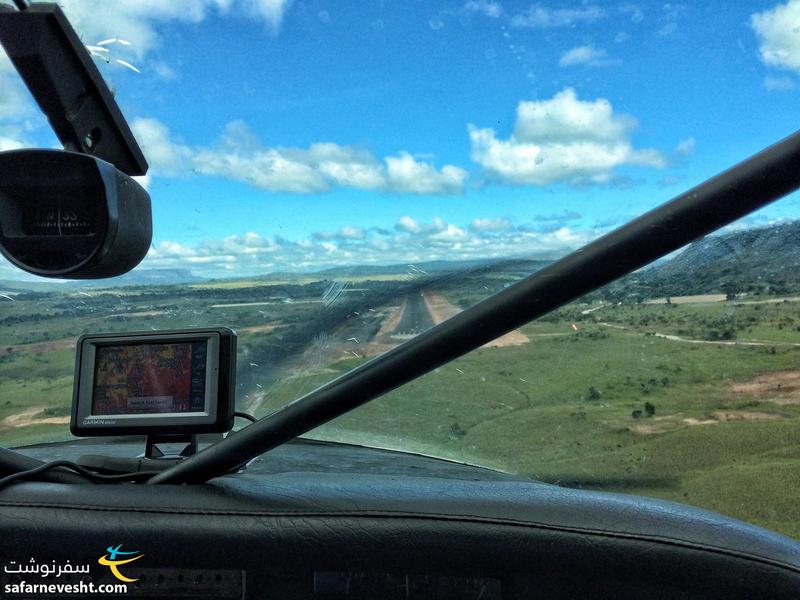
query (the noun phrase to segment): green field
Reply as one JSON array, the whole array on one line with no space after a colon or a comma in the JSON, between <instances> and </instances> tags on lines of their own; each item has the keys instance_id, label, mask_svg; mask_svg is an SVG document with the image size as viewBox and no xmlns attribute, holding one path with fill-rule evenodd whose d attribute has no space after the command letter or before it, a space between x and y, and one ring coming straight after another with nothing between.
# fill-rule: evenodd
<instances>
[{"instance_id":1,"label":"green field","mask_svg":"<svg viewBox=\"0 0 800 600\"><path fill-rule=\"evenodd\" d=\"M521 329L528 341L519 345L482 348L312 432L311 436L420 452L487 466L566 486L642 494L705 507L800 538L800 509L794 499L800 484L800 344L800 303L793 301L752 304L724 301L703 303L569 305ZM89 296L49 293L9 303L0 344L0 435L4 446L69 438L65 423L43 423L41 419L62 420L70 402L74 354L69 341L82 332L226 324L240 329L238 406L265 415L367 359L373 341L410 283L378 277L357 283L370 293L349 294L332 307L318 303L327 282L250 286L246 284L191 288L131 289ZM467 285L460 279L438 281L434 289L458 307L471 302L477 288L474 279ZM283 294L308 303L282 303L214 309L210 305L255 302ZM492 272L483 279L488 291L495 291L509 279Z\"/></svg>"}]
</instances>

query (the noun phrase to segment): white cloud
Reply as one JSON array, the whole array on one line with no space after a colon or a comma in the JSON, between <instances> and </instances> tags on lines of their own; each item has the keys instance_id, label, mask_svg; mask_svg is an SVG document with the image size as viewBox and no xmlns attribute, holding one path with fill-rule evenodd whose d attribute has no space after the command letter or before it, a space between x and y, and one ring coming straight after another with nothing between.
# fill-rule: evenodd
<instances>
[{"instance_id":1,"label":"white cloud","mask_svg":"<svg viewBox=\"0 0 800 600\"><path fill-rule=\"evenodd\" d=\"M401 216L398 222L395 226L396 229L410 233L417 233L421 231L421 227L416 220L409 216Z\"/></svg>"},{"instance_id":2,"label":"white cloud","mask_svg":"<svg viewBox=\"0 0 800 600\"><path fill-rule=\"evenodd\" d=\"M669 175L661 178L658 181L659 186L664 187L669 187L675 185L681 181L682 177L675 175Z\"/></svg>"},{"instance_id":3,"label":"white cloud","mask_svg":"<svg viewBox=\"0 0 800 600\"><path fill-rule=\"evenodd\" d=\"M149 173L142 176L134 176L133 179L139 183L144 189L149 191L151 187L152 179L151 175Z\"/></svg>"},{"instance_id":4,"label":"white cloud","mask_svg":"<svg viewBox=\"0 0 800 600\"><path fill-rule=\"evenodd\" d=\"M766 89L774 91L787 91L795 88L796 84L794 80L786 76L775 77L775 76L768 75L764 77L763 83Z\"/></svg>"},{"instance_id":5,"label":"white cloud","mask_svg":"<svg viewBox=\"0 0 800 600\"><path fill-rule=\"evenodd\" d=\"M467 176L467 171L451 165L446 165L440 170L427 163L417 161L414 157L404 152L398 156L385 158L387 169L387 186L392 191L425 194L453 194L460 193L463 189L463 183Z\"/></svg>"},{"instance_id":6,"label":"white cloud","mask_svg":"<svg viewBox=\"0 0 800 600\"><path fill-rule=\"evenodd\" d=\"M580 8L549 8L535 3L526 11L512 17L511 26L522 28L549 28L566 27L582 23L591 23L604 17L606 13L603 8L591 5Z\"/></svg>"},{"instance_id":7,"label":"white cloud","mask_svg":"<svg viewBox=\"0 0 800 600\"><path fill-rule=\"evenodd\" d=\"M174 80L178 78L178 75L170 65L162 61L153 61L150 65L153 73L158 77L166 81Z\"/></svg>"},{"instance_id":8,"label":"white cloud","mask_svg":"<svg viewBox=\"0 0 800 600\"><path fill-rule=\"evenodd\" d=\"M661 28L657 30L656 34L661 37L669 37L677 31L678 27L677 22L673 21L667 21Z\"/></svg>"},{"instance_id":9,"label":"white cloud","mask_svg":"<svg viewBox=\"0 0 800 600\"><path fill-rule=\"evenodd\" d=\"M323 173L304 160L303 151L277 148L261 148L251 151L245 148L230 148L224 146L216 148L197 150L192 157L192 163L197 173L205 175L221 177L271 191L281 191L307 193L326 191L331 187Z\"/></svg>"},{"instance_id":10,"label":"white cloud","mask_svg":"<svg viewBox=\"0 0 800 600\"><path fill-rule=\"evenodd\" d=\"M162 25L169 22L198 23L214 13L233 17L237 16L253 18L262 21L274 31L278 29L291 4L291 0L113 0L101 1L79 0L59 0L59 4L84 43L91 44L114 38L125 40L131 44L112 44L107 46L115 56L136 62L162 43L159 30ZM18 122L21 116L36 115L35 104L15 72L4 51L0 47L0 122ZM162 79L172 79L177 76L173 69L163 61L154 60L147 63L150 70ZM7 147L11 145L7 135L3 143ZM167 148L157 147L153 152L167 151ZM37 126L45 124L42 118Z\"/></svg>"},{"instance_id":11,"label":"white cloud","mask_svg":"<svg viewBox=\"0 0 800 600\"><path fill-rule=\"evenodd\" d=\"M469 234L463 229L452 224L447 224L445 228L430 235L428 240L448 242L461 242L469 240Z\"/></svg>"},{"instance_id":12,"label":"white cloud","mask_svg":"<svg viewBox=\"0 0 800 600\"><path fill-rule=\"evenodd\" d=\"M443 20L440 16L434 16L429 19L428 24L431 29L435 31L439 30L443 28L445 24Z\"/></svg>"},{"instance_id":13,"label":"white cloud","mask_svg":"<svg viewBox=\"0 0 800 600\"><path fill-rule=\"evenodd\" d=\"M481 232L492 232L507 231L513 228L512 224L508 218L478 218L471 221L470 226L470 230Z\"/></svg>"},{"instance_id":14,"label":"white cloud","mask_svg":"<svg viewBox=\"0 0 800 600\"><path fill-rule=\"evenodd\" d=\"M611 105L606 99L598 99L594 101L579 100L573 88L566 88L549 100L520 102L517 108L517 118L514 130L515 137L522 141L541 141L554 142L591 140L606 141L613 141L625 136L630 130L636 127L637 122L633 117L626 115L615 115Z\"/></svg>"},{"instance_id":15,"label":"white cloud","mask_svg":"<svg viewBox=\"0 0 800 600\"><path fill-rule=\"evenodd\" d=\"M35 104L18 76L10 60L0 45L0 120L18 120L21 116L33 113Z\"/></svg>"},{"instance_id":16,"label":"white cloud","mask_svg":"<svg viewBox=\"0 0 800 600\"><path fill-rule=\"evenodd\" d=\"M259 17L275 31L279 29L285 15L292 3L292 0L244 0L242 3L249 14Z\"/></svg>"},{"instance_id":17,"label":"white cloud","mask_svg":"<svg viewBox=\"0 0 800 600\"><path fill-rule=\"evenodd\" d=\"M0 71L0 119L9 119L31 111L33 103L19 79L14 75Z\"/></svg>"},{"instance_id":18,"label":"white cloud","mask_svg":"<svg viewBox=\"0 0 800 600\"><path fill-rule=\"evenodd\" d=\"M656 31L656 35L663 37L668 37L677 32L679 27L678 23L687 12L687 5L680 3L666 3L661 6L662 12L659 20L664 24Z\"/></svg>"},{"instance_id":19,"label":"white cloud","mask_svg":"<svg viewBox=\"0 0 800 600\"><path fill-rule=\"evenodd\" d=\"M211 13L248 16L262 21L273 31L277 31L292 2L285 0L119 0L96 2L84 0L61 0L59 4L86 43L92 43L109 38L121 38L131 42L130 51L140 58L160 43L158 28L160 24L172 21L198 23L206 19Z\"/></svg>"},{"instance_id":20,"label":"white cloud","mask_svg":"<svg viewBox=\"0 0 800 600\"><path fill-rule=\"evenodd\" d=\"M687 156L693 153L695 146L696 141L694 137L689 137L682 140L676 145L675 153L680 156Z\"/></svg>"},{"instance_id":21,"label":"white cloud","mask_svg":"<svg viewBox=\"0 0 800 600\"><path fill-rule=\"evenodd\" d=\"M25 145L23 142L17 139L0 135L0 151L5 151L12 150L24 147Z\"/></svg>"},{"instance_id":22,"label":"white cloud","mask_svg":"<svg viewBox=\"0 0 800 600\"><path fill-rule=\"evenodd\" d=\"M767 65L781 68L785 68L800 72L800 0L791 0L784 4L780 4L770 9L760 13L756 13L751 16L751 24L756 33L760 43L759 49L761 60Z\"/></svg>"},{"instance_id":23,"label":"white cloud","mask_svg":"<svg viewBox=\"0 0 800 600\"><path fill-rule=\"evenodd\" d=\"M579 231L563 226L553 230L539 231L523 226L517 227L507 219L482 218L472 221L486 225L485 231L464 227L436 218L426 223L407 216L400 218L393 231L378 229L365 230L359 227L342 227L336 232L318 232L309 238L294 240L266 237L254 232L189 245L172 241L161 241L152 247L143 264L144 268L188 267L196 273L208 276L262 274L274 270L316 270L336 265L408 263L430 260L452 260L454 255L462 259L477 258L506 258L510 256L546 257L551 258L560 256L587 242L601 232L593 230Z\"/></svg>"},{"instance_id":24,"label":"white cloud","mask_svg":"<svg viewBox=\"0 0 800 600\"><path fill-rule=\"evenodd\" d=\"M461 194L468 172L452 165L446 165L439 169L404 152L378 160L367 150L328 142L311 144L308 149L264 146L241 120L228 123L218 144L211 147L191 147L174 140L168 128L157 119L137 119L131 125L156 176L178 176L192 173L226 178L266 190L302 193L324 192L336 186L367 190L423 194Z\"/></svg>"},{"instance_id":25,"label":"white cloud","mask_svg":"<svg viewBox=\"0 0 800 600\"><path fill-rule=\"evenodd\" d=\"M559 61L559 65L563 67L568 66L582 65L595 66L606 66L619 63L615 60L609 58L606 51L602 49L598 49L591 45L586 45L572 48L561 55Z\"/></svg>"},{"instance_id":26,"label":"white cloud","mask_svg":"<svg viewBox=\"0 0 800 600\"><path fill-rule=\"evenodd\" d=\"M332 232L329 231L315 232L312 237L317 240L323 240L327 241L334 240L363 240L366 234L363 228L352 226L343 226L338 231Z\"/></svg>"},{"instance_id":27,"label":"white cloud","mask_svg":"<svg viewBox=\"0 0 800 600\"><path fill-rule=\"evenodd\" d=\"M633 23L641 23L644 19L644 13L640 6L633 4L626 4L618 7L619 11L624 14L630 15L630 21Z\"/></svg>"},{"instance_id":28,"label":"white cloud","mask_svg":"<svg viewBox=\"0 0 800 600\"><path fill-rule=\"evenodd\" d=\"M665 159L661 153L653 149L635 149L630 142L630 132L636 127L637 121L631 116L614 114L612 106L607 100L583 101L578 99L574 90L568 87L548 100L519 102L513 135L507 140L499 139L493 129L469 126L473 160L484 167L489 175L499 180L517 184L545 185L558 182L580 185L611 182L615 168L625 165L649 166L659 168L665 166Z\"/></svg>"},{"instance_id":29,"label":"white cloud","mask_svg":"<svg viewBox=\"0 0 800 600\"><path fill-rule=\"evenodd\" d=\"M170 132L166 126L155 118L138 118L131 122L131 128L137 140L141 146L151 168L159 174L167 175L179 173L184 171L191 156L191 151L189 147L173 141Z\"/></svg>"},{"instance_id":30,"label":"white cloud","mask_svg":"<svg viewBox=\"0 0 800 600\"><path fill-rule=\"evenodd\" d=\"M384 185L384 177L380 163L366 150L341 147L333 143L319 143L311 146L309 154L321 173L334 181L338 185L360 189L377 189Z\"/></svg>"},{"instance_id":31,"label":"white cloud","mask_svg":"<svg viewBox=\"0 0 800 600\"><path fill-rule=\"evenodd\" d=\"M358 227L348 226L340 228L339 232L340 236L346 239L355 239L359 240L364 238L364 232L362 228Z\"/></svg>"},{"instance_id":32,"label":"white cloud","mask_svg":"<svg viewBox=\"0 0 800 600\"><path fill-rule=\"evenodd\" d=\"M490 18L499 18L502 14L502 6L497 2L486 0L470 0L464 4L463 11L469 13L477 13Z\"/></svg>"}]
</instances>

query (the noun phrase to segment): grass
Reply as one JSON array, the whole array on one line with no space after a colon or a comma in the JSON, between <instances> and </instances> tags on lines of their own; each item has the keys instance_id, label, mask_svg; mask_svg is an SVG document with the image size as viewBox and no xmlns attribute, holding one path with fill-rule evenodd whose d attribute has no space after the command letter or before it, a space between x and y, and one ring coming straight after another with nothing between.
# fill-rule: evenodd
<instances>
[{"instance_id":1,"label":"grass","mask_svg":"<svg viewBox=\"0 0 800 600\"><path fill-rule=\"evenodd\" d=\"M772 354L761 348L721 346L690 346L629 332L612 331L601 337L539 338L522 347L481 349L431 373L316 430L311 435L394 447L477 463L563 485L640 494L699 505L800 538L800 509L793 500L800 486L800 409L731 395L729 382L769 371L795 368L800 360L800 352L787 348ZM716 410L741 410L741 406L781 417L771 422L721 422L690 427L683 418L707 419ZM632 411L643 407L645 401L656 406L655 418L633 420ZM648 435L635 433L636 425L657 424L664 429ZM274 407L290 399L280 390L274 390ZM331 376L307 379L309 390ZM599 398L591 401L590 386L601 392ZM764 482L752 486L763 470ZM719 478L727 478L726 486L719 486Z\"/></svg>"},{"instance_id":2,"label":"grass","mask_svg":"<svg viewBox=\"0 0 800 600\"><path fill-rule=\"evenodd\" d=\"M521 329L531 340L523 346L479 349L311 432L310 436L384 446L472 462L563 485L647 495L692 504L743 519L800 539L800 506L794 501L800 487L800 405L779 405L765 398L732 393L731 384L763 373L800 369L800 349L789 345L800 341L800 302L753 305L717 302L673 305L608 305L584 316L587 305L573 304ZM32 407L42 407L41 417L65 415L71 400L74 354L72 348L39 352L23 349L0 354L0 444L7 446L70 438L65 425L39 424L3 430L2 420ZM254 387L240 390L240 407L263 393L259 414L269 413L366 360L355 357L302 370L298 360L266 375L246 378ZM116 311L121 300L113 298L105 314L99 307L87 317L57 313L64 297L55 296L42 305L42 320L5 327L0 346L60 338L97 326L100 330L132 328L130 321L112 321L102 315ZM170 309L170 316L136 319L146 328L200 325L212 317L205 307L217 301L206 296L198 307L180 294L157 302L150 298L137 305L133 295L125 297L127 311ZM320 305L279 305L265 317L264 306L217 311L212 318L236 327L282 320L300 322ZM729 327L735 340L759 339L783 342L774 348L675 342L652 335L659 332L691 339L704 339ZM250 366L250 353L271 340L290 341L291 331L283 327L272 332L240 337L240 370L259 370L270 365ZM685 419L711 420L716 411L759 412L777 417L771 421L734 421L692 426ZM644 411L645 402L655 407L654 416L634 418L634 411ZM454 304L467 302L457 289L444 291ZM219 282L222 289L242 289L251 283ZM25 314L17 301L14 315ZM336 331L328 332L334 344Z\"/></svg>"}]
</instances>

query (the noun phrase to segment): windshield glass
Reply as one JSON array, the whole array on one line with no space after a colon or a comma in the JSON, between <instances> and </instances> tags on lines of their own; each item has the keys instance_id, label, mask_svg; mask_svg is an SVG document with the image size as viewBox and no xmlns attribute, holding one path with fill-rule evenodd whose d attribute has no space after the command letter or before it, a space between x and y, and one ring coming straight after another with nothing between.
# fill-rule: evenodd
<instances>
[{"instance_id":1,"label":"windshield glass","mask_svg":"<svg viewBox=\"0 0 800 600\"><path fill-rule=\"evenodd\" d=\"M430 3L261 0L193 0L185 2L103 2L64 0L60 4L101 68L151 165L142 182L153 199L154 238L149 254L133 272L114 279L81 282L36 279L0 260L0 442L5 446L74 439L68 433L76 339L80 334L227 325L239 333L236 408L261 416L397 345L789 134L797 127L800 2L618 3L538 3L477 0ZM400 449L483 465L561 485L644 494L700 505L800 538L800 512L795 501L800 470L800 231L798 197L793 195L675 254L520 329L311 433L310 437ZM0 59L0 149L59 145L4 54Z\"/></svg>"}]
</instances>

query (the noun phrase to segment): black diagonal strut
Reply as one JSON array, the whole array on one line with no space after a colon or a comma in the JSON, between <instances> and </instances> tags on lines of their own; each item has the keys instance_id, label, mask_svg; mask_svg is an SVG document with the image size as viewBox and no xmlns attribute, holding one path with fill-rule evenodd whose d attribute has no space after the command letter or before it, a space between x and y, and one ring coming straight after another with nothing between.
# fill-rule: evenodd
<instances>
[{"instance_id":1,"label":"black diagonal strut","mask_svg":"<svg viewBox=\"0 0 800 600\"><path fill-rule=\"evenodd\" d=\"M202 482L230 471L250 458L267 451L434 369L550 311L657 259L791 192L800 187L800 131L580 249L397 347L324 385L232 436L152 478L149 483L181 483Z\"/></svg>"}]
</instances>

